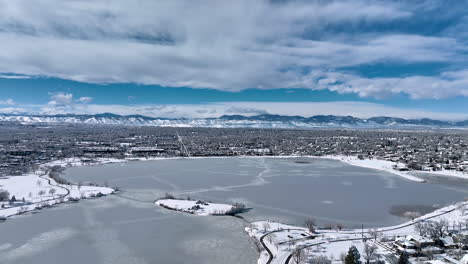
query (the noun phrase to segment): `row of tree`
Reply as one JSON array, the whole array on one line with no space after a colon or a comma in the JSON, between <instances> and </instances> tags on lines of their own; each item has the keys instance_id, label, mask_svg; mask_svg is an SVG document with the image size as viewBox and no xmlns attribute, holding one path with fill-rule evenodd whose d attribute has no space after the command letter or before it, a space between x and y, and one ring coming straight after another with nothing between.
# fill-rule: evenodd
<instances>
[{"instance_id":1,"label":"row of tree","mask_svg":"<svg viewBox=\"0 0 468 264\"><path fill-rule=\"evenodd\" d=\"M307 258L306 254L305 254L303 249L297 248L294 252L292 259L292 263L297 264L309 263L310 264L331 264L333 260L325 256L312 256L311 258ZM387 263L378 256L376 246L365 242L364 249L364 256L365 264L375 263L376 264L383 264ZM341 259L344 264L362 264L360 251L355 246L351 246L346 254L342 254ZM409 254L404 253L397 257L388 260L393 264L409 264Z\"/></svg>"}]
</instances>

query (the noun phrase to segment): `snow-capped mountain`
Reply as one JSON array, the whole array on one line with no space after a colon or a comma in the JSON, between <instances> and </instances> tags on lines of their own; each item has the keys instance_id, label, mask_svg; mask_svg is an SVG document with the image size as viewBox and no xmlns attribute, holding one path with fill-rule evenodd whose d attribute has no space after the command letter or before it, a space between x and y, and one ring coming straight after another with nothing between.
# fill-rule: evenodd
<instances>
[{"instance_id":1,"label":"snow-capped mountain","mask_svg":"<svg viewBox=\"0 0 468 264\"><path fill-rule=\"evenodd\" d=\"M268 114L252 116L234 115L225 115L218 118L201 118L197 119L181 118L174 119L166 118L156 118L139 115L120 115L105 113L104 114L88 115L80 115L68 114L64 115L4 114L0 114L0 122L14 122L26 124L41 123L62 123L85 124L114 125L149 126L199 127L241 127L264 128L305 128L328 127L371 128L468 128L468 120L462 121L445 121L423 118L425 119L407 119L391 117L374 117L365 119L348 116L320 115L308 117L273 115Z\"/></svg>"}]
</instances>

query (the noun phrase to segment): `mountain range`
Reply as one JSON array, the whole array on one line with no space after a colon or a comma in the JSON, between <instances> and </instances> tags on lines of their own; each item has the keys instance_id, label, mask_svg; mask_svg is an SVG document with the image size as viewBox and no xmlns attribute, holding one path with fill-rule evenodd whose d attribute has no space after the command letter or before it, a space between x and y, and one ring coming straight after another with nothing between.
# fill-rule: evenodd
<instances>
[{"instance_id":1,"label":"mountain range","mask_svg":"<svg viewBox=\"0 0 468 264\"><path fill-rule=\"evenodd\" d=\"M381 116L364 119L350 116L318 115L309 117L297 116L289 116L265 114L252 116L234 115L226 115L216 118L158 118L139 115L119 115L108 113L89 115L68 114L58 115L16 114L0 114L0 122L13 122L25 124L44 123L60 123L114 125L151 126L197 127L240 127L263 128L317 128L321 127L352 128L468 128L468 120L462 121L447 121L424 118L422 119L409 119Z\"/></svg>"}]
</instances>

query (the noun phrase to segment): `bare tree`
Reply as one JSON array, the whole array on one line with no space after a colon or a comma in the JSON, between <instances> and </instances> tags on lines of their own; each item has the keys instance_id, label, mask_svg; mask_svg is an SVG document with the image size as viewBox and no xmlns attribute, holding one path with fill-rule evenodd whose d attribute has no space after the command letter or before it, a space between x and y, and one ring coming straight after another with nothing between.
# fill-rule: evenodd
<instances>
[{"instance_id":1,"label":"bare tree","mask_svg":"<svg viewBox=\"0 0 468 264\"><path fill-rule=\"evenodd\" d=\"M375 259L376 255L377 247L374 245L368 244L370 243L365 243L364 248L364 257L366 261L366 264L368 264L373 260Z\"/></svg>"},{"instance_id":2,"label":"bare tree","mask_svg":"<svg viewBox=\"0 0 468 264\"><path fill-rule=\"evenodd\" d=\"M433 226L436 233L438 237L439 238L444 237L448 229L449 224L447 220L443 219L439 220L441 221L435 222L434 221Z\"/></svg>"},{"instance_id":3,"label":"bare tree","mask_svg":"<svg viewBox=\"0 0 468 264\"><path fill-rule=\"evenodd\" d=\"M51 188L49 191L49 194L53 196L54 196L55 192L56 194L56 189L55 188Z\"/></svg>"},{"instance_id":4,"label":"bare tree","mask_svg":"<svg viewBox=\"0 0 468 264\"><path fill-rule=\"evenodd\" d=\"M291 259L292 259L293 262L291 263L297 264L301 264L305 261L306 257L304 251L299 248L296 248L294 251L294 252Z\"/></svg>"},{"instance_id":5,"label":"bare tree","mask_svg":"<svg viewBox=\"0 0 468 264\"><path fill-rule=\"evenodd\" d=\"M264 222L262 225L262 226L264 230L264 232L266 232L270 229L271 225L267 222Z\"/></svg>"},{"instance_id":6,"label":"bare tree","mask_svg":"<svg viewBox=\"0 0 468 264\"><path fill-rule=\"evenodd\" d=\"M448 221L444 219L439 220L441 221L428 222L423 224L423 229L426 235L430 237L435 240L440 239L438 238L444 237L448 229Z\"/></svg>"},{"instance_id":7,"label":"bare tree","mask_svg":"<svg viewBox=\"0 0 468 264\"><path fill-rule=\"evenodd\" d=\"M458 210L460 211L461 215L465 215L466 210L467 210L465 205L463 204L459 206Z\"/></svg>"},{"instance_id":8,"label":"bare tree","mask_svg":"<svg viewBox=\"0 0 468 264\"><path fill-rule=\"evenodd\" d=\"M316 222L314 218L306 218L304 222L305 227L309 230L310 233L315 233L316 227Z\"/></svg>"},{"instance_id":9,"label":"bare tree","mask_svg":"<svg viewBox=\"0 0 468 264\"><path fill-rule=\"evenodd\" d=\"M416 218L421 217L421 213L417 212L413 212L409 211L411 212L407 212L403 214L403 216L411 220L412 221L414 221Z\"/></svg>"},{"instance_id":10,"label":"bare tree","mask_svg":"<svg viewBox=\"0 0 468 264\"><path fill-rule=\"evenodd\" d=\"M0 201L5 201L10 199L10 193L8 191L4 190L0 190Z\"/></svg>"},{"instance_id":11,"label":"bare tree","mask_svg":"<svg viewBox=\"0 0 468 264\"><path fill-rule=\"evenodd\" d=\"M426 235L426 231L427 232L425 228L425 224L424 224L419 221L414 225L414 227L416 232L421 236L422 236Z\"/></svg>"},{"instance_id":12,"label":"bare tree","mask_svg":"<svg viewBox=\"0 0 468 264\"><path fill-rule=\"evenodd\" d=\"M447 233L449 224L447 220L443 219L439 221L423 222L419 222L415 224L415 230L422 236L427 236L435 240L445 236Z\"/></svg>"},{"instance_id":13,"label":"bare tree","mask_svg":"<svg viewBox=\"0 0 468 264\"><path fill-rule=\"evenodd\" d=\"M453 257L454 255L455 259L460 260L464 257L464 250L460 249L455 250L453 253Z\"/></svg>"},{"instance_id":14,"label":"bare tree","mask_svg":"<svg viewBox=\"0 0 468 264\"><path fill-rule=\"evenodd\" d=\"M245 212L246 208L244 204L240 203L235 203L230 209L225 212L225 215L229 215L233 216L237 214L239 214Z\"/></svg>"},{"instance_id":15,"label":"bare tree","mask_svg":"<svg viewBox=\"0 0 468 264\"><path fill-rule=\"evenodd\" d=\"M369 229L368 232L371 237L376 240L377 240L378 237L381 236L382 233L375 228L371 228L373 229Z\"/></svg>"},{"instance_id":16,"label":"bare tree","mask_svg":"<svg viewBox=\"0 0 468 264\"><path fill-rule=\"evenodd\" d=\"M390 255L386 255L385 258L388 263L393 264L398 264L399 262L399 258L392 254L388 254Z\"/></svg>"},{"instance_id":17,"label":"bare tree","mask_svg":"<svg viewBox=\"0 0 468 264\"><path fill-rule=\"evenodd\" d=\"M271 244L273 244L275 238L275 234L271 234L267 236L267 241Z\"/></svg>"},{"instance_id":18,"label":"bare tree","mask_svg":"<svg viewBox=\"0 0 468 264\"><path fill-rule=\"evenodd\" d=\"M162 198L165 199L175 199L174 195L173 195L169 193L165 193L164 197Z\"/></svg>"}]
</instances>

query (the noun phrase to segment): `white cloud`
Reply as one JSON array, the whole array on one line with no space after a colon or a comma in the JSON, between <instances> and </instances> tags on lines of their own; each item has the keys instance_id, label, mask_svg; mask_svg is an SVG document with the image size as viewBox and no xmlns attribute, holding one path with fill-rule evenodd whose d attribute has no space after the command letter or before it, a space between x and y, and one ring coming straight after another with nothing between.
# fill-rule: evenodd
<instances>
[{"instance_id":1,"label":"white cloud","mask_svg":"<svg viewBox=\"0 0 468 264\"><path fill-rule=\"evenodd\" d=\"M17 103L12 99L11 98L4 100L0 100L0 105L14 105Z\"/></svg>"},{"instance_id":2,"label":"white cloud","mask_svg":"<svg viewBox=\"0 0 468 264\"><path fill-rule=\"evenodd\" d=\"M22 108L9 107L5 108L0 108L0 113L3 114L15 114L26 113L31 109Z\"/></svg>"},{"instance_id":3,"label":"white cloud","mask_svg":"<svg viewBox=\"0 0 468 264\"><path fill-rule=\"evenodd\" d=\"M49 101L48 105L54 107L63 107L72 106L73 104L73 94L69 93L53 93L55 94L51 94L51 101Z\"/></svg>"},{"instance_id":4,"label":"white cloud","mask_svg":"<svg viewBox=\"0 0 468 264\"><path fill-rule=\"evenodd\" d=\"M77 102L85 104L91 103L93 100L93 98L91 97L80 97L77 101Z\"/></svg>"},{"instance_id":5,"label":"white cloud","mask_svg":"<svg viewBox=\"0 0 468 264\"><path fill-rule=\"evenodd\" d=\"M182 104L160 105L140 105L136 106L116 105L99 105L95 104L85 105L76 105L74 109L55 108L45 107L40 110L43 114L59 114L68 113L95 114L108 112L123 115L143 115L153 117L182 118L203 118L218 117L222 115L255 115L268 113L269 114L310 116L317 115L350 115L355 117L366 118L378 116L388 116L406 118L431 118L445 120L464 120L468 119L468 113L448 113L434 112L418 109L404 109L386 106L381 104L362 102L263 102L222 102L224 103L202 104Z\"/></svg>"},{"instance_id":6,"label":"white cloud","mask_svg":"<svg viewBox=\"0 0 468 264\"><path fill-rule=\"evenodd\" d=\"M37 76L45 75L80 81L101 83L124 82L209 88L224 90L288 88L335 89L341 92L354 92L364 96L373 96L380 94L403 92L415 97L440 97L466 94L452 85L451 93L445 93L445 89L429 89L433 83L444 80L442 76L434 76L432 81L416 76L411 80L397 79L393 81L378 79L366 79L356 76L346 84L353 87L337 86L330 87L316 81L328 77L327 70L372 63L389 62L409 63L418 62L455 62L466 61L466 46L454 37L430 36L397 33L387 34L357 32L334 34L327 32L328 27L347 25L371 25L378 22L392 22L414 16L415 8L411 4L397 1L345 0L323 1L289 1L247 0L227 1L207 0L199 1L181 0L163 1L141 0L132 1L116 0L109 4L107 0L84 1L45 0L32 6L28 0L0 0L0 71ZM405 89L397 90L400 83L405 84ZM304 38L309 31L312 35Z\"/></svg>"},{"instance_id":7,"label":"white cloud","mask_svg":"<svg viewBox=\"0 0 468 264\"><path fill-rule=\"evenodd\" d=\"M4 74L0 74L0 79L29 79L32 77L30 76L22 75L18 75Z\"/></svg>"},{"instance_id":8,"label":"white cloud","mask_svg":"<svg viewBox=\"0 0 468 264\"><path fill-rule=\"evenodd\" d=\"M48 102L48 106L47 109L59 109L62 111L70 111L75 110L75 108L79 105L83 106L81 107L87 107L84 105L88 104L93 101L93 97L81 97L75 100L73 94L69 93L66 93L60 92L58 93L50 93L50 99L52 99Z\"/></svg>"},{"instance_id":9,"label":"white cloud","mask_svg":"<svg viewBox=\"0 0 468 264\"><path fill-rule=\"evenodd\" d=\"M399 78L363 78L355 75L336 73L331 72L324 74L325 78L316 80L323 89L328 89L342 93L356 93L363 97L369 97L384 98L390 95L400 93L409 94L413 99L434 98L439 99L454 96L468 96L468 70L463 71L445 72L437 76L414 76Z\"/></svg>"}]
</instances>

